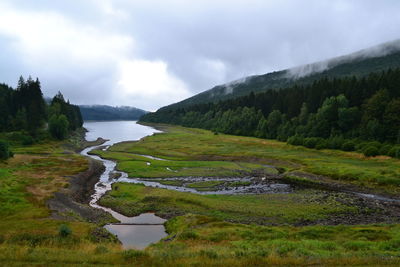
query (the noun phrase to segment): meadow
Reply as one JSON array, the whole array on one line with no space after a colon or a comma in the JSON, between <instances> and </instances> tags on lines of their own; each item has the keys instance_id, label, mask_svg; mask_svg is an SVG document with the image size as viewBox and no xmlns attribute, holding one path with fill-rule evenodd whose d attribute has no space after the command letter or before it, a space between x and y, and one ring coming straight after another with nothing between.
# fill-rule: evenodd
<instances>
[{"instance_id":1,"label":"meadow","mask_svg":"<svg viewBox=\"0 0 400 267\"><path fill-rule=\"evenodd\" d=\"M169 219L165 225L169 235L163 240L143 250L124 250L114 238L101 238L101 225L89 222L72 214L65 214L68 220L55 218L46 203L54 193L69 187L69 177L88 169L88 160L74 152L70 143L52 141L28 146L12 146L15 157L0 163L0 217L0 266L41 266L45 265L68 266L133 266L258 266L273 265L298 266L321 265L331 266L356 265L362 266L397 265L400 261L400 229L398 224L384 224L330 225L329 218L337 216L379 215L379 211L355 204L354 199L347 194L338 192L330 193L310 188L301 188L285 194L207 195L201 195L147 187L135 184L117 183L109 193L101 199L101 203L129 216L150 210ZM110 148L110 152L95 151L102 156L117 160L118 168L138 177L156 178L165 183L179 183L179 180L169 181L166 177L199 176L245 176L254 173L261 175L273 175L298 171L316 173L313 168L320 168L334 175L334 168L323 168L322 164L343 166L347 177L360 173L351 179L344 179L339 176L332 175L333 181L379 188L394 195L397 191L391 183L381 182L397 178L400 161L386 158L366 158L358 154L333 151L319 151L291 146L275 141L253 138L214 134L207 131L177 127L166 127L168 132L147 137L137 142L117 144ZM209 182L194 182L192 188L208 188L216 185ZM72 233L62 235L61 226L65 224ZM139 155L150 155L162 158L167 161L149 159ZM383 180L379 183L369 177L372 175ZM234 181L238 187L246 182Z\"/></svg>"},{"instance_id":2,"label":"meadow","mask_svg":"<svg viewBox=\"0 0 400 267\"><path fill-rule=\"evenodd\" d=\"M280 141L220 134L215 134L210 131L199 129L162 125L155 125L161 129L165 129L166 133L159 133L145 138L137 142L125 142L114 145L107 151L95 151L102 157L117 160L119 169L127 172L133 177L155 177L168 177L187 176L191 174L189 167L193 168L193 175L233 175L226 169L232 170L238 174L243 170L248 173L257 170L268 173L278 170L290 177L293 171L325 176L324 180L345 185L353 185L373 191L396 196L400 191L400 160L384 156L372 157L367 157L360 153L334 150L319 150L290 145ZM151 161L145 158L141 158L136 155L149 155L170 161ZM134 167L140 168L140 173L135 172ZM172 166L173 173L165 168ZM215 171L213 167L224 169ZM208 163L209 169L202 164ZM152 162L150 167L145 162ZM271 164L276 169L268 168Z\"/></svg>"}]
</instances>

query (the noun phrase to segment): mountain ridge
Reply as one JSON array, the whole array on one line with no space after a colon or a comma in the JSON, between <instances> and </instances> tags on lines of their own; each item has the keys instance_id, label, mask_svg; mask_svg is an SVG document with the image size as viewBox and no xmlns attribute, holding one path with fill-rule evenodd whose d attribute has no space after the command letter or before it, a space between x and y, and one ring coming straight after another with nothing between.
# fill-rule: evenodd
<instances>
[{"instance_id":1,"label":"mountain ridge","mask_svg":"<svg viewBox=\"0 0 400 267\"><path fill-rule=\"evenodd\" d=\"M370 73L400 67L400 39L387 42L345 55L295 67L277 71L270 72L265 74L248 76L223 84L219 85L176 103L161 108L160 110L180 108L196 104L200 104L221 101L247 95L251 92L258 93L273 89L279 89L296 85L306 85L325 77L330 78L340 78L346 76L365 76Z\"/></svg>"}]
</instances>

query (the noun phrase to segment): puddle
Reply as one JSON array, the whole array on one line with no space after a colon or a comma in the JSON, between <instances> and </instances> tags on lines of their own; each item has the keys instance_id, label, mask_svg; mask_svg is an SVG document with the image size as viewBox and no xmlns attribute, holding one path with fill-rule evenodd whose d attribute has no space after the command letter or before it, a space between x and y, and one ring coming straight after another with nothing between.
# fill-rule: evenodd
<instances>
[{"instance_id":1,"label":"puddle","mask_svg":"<svg viewBox=\"0 0 400 267\"><path fill-rule=\"evenodd\" d=\"M113 224L106 225L105 228L113 234L117 236L120 241L125 249L143 249L149 245L153 243L157 242L168 235L165 231L163 224L166 220L162 218L157 216L153 213L144 213L140 215L135 217L125 217L121 218L121 223Z\"/></svg>"},{"instance_id":2,"label":"puddle","mask_svg":"<svg viewBox=\"0 0 400 267\"><path fill-rule=\"evenodd\" d=\"M161 239L167 236L167 234L163 225L123 225L111 224L104 227L113 234L116 235L123 245L124 249L144 249L149 245L153 243L157 242Z\"/></svg>"}]
</instances>

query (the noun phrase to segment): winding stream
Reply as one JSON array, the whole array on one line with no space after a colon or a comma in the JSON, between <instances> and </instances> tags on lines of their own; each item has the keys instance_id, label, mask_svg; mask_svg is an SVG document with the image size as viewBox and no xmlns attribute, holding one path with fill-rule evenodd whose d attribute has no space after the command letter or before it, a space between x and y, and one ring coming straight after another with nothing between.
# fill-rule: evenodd
<instances>
[{"instance_id":1,"label":"winding stream","mask_svg":"<svg viewBox=\"0 0 400 267\"><path fill-rule=\"evenodd\" d=\"M101 206L97 202L107 191L111 190L111 185L116 182L124 182L142 184L146 186L162 188L184 192L200 194L243 194L266 193L289 193L295 189L292 185L270 180L264 182L265 178L261 178L261 181L253 177L232 177L226 178L204 177L188 177L164 178L163 181L170 181L179 180L182 184L178 186L162 184L159 179L143 179L128 177L127 173L116 170L116 162L101 158L95 155L88 154L90 151L101 148L106 151L111 145L119 142L128 141L134 141L153 134L160 131L153 128L136 124L136 121L111 121L107 122L85 122L84 126L88 131L85 138L89 141L93 141L100 137L110 140L99 146L94 146L84 149L81 154L103 162L105 169L98 182L95 186L95 192L91 197L90 206L101 209L109 213L120 222L119 223L106 225L105 228L117 236L125 248L131 248L142 249L150 244L158 241L167 236L163 223L167 221L151 213L145 213L135 217L127 217L109 208ZM192 188L186 186L192 182L197 182L199 181L218 181L225 182L223 186L213 191L203 191ZM371 194L341 190L345 192L361 197L380 201L400 203L400 200L388 198ZM245 186L226 186L233 181L252 182ZM154 160L166 160L148 155L139 155ZM147 161L147 165L150 167L151 163Z\"/></svg>"},{"instance_id":2,"label":"winding stream","mask_svg":"<svg viewBox=\"0 0 400 267\"><path fill-rule=\"evenodd\" d=\"M101 209L111 214L116 219L121 223L105 225L105 228L117 236L122 243L124 248L128 248L143 249L150 244L158 241L167 235L163 224L165 220L151 213L145 213L135 217L127 217L109 208L101 206L97 202L107 191L111 190L111 185L115 182L122 180L127 179L127 173L115 170L116 164L115 162L101 158L95 155L90 155L89 152L101 146L93 146L83 150L81 154L103 162L105 169L98 182L95 186L95 191L91 198L90 206ZM160 131L158 131L150 127L140 125L133 121L110 121L108 122L85 122L84 126L88 131L85 138L89 141L93 141L100 137L110 140L101 145L102 146L106 145L106 149L113 144L124 141L134 141ZM109 179L116 173L120 175L118 179Z\"/></svg>"}]
</instances>

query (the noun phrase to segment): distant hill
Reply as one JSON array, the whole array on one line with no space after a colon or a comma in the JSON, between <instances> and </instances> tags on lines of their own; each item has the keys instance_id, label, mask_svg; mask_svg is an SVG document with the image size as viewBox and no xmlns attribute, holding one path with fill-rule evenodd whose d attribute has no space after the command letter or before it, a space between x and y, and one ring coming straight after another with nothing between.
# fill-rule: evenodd
<instances>
[{"instance_id":1,"label":"distant hill","mask_svg":"<svg viewBox=\"0 0 400 267\"><path fill-rule=\"evenodd\" d=\"M91 120L98 120L102 121L109 120L138 120L140 117L149 112L134 107L124 106L116 107L104 105L81 105L79 106L84 121Z\"/></svg>"},{"instance_id":2,"label":"distant hill","mask_svg":"<svg viewBox=\"0 0 400 267\"><path fill-rule=\"evenodd\" d=\"M358 77L365 76L372 72L376 72L386 70L390 68L396 68L400 67L400 40L396 40L356 52L348 55L284 70L269 73L261 75L250 76L245 78L221 85L216 86L208 90L180 102L162 108L162 110L174 109L204 103L215 102L247 95L251 92L257 93L273 89L277 89L289 87L296 85L305 85L325 77L330 78L339 78L353 75Z\"/></svg>"}]
</instances>

